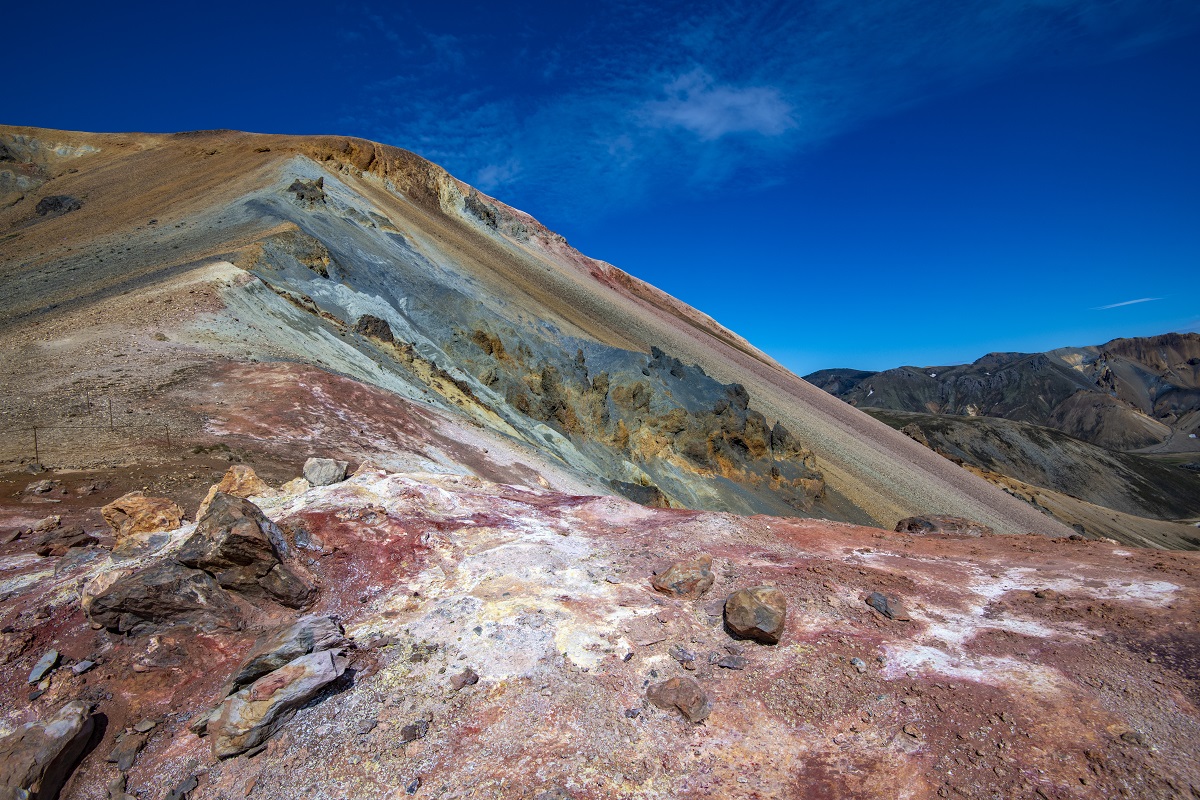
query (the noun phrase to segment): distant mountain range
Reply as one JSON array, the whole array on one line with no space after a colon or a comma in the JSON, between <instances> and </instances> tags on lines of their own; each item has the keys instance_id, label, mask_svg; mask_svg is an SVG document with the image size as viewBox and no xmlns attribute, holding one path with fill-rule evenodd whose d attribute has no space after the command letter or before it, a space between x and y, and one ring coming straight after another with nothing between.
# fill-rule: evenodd
<instances>
[{"instance_id":1,"label":"distant mountain range","mask_svg":"<svg viewBox=\"0 0 1200 800\"><path fill-rule=\"evenodd\" d=\"M905 366L878 372L831 368L806 375L806 380L900 430L946 456L976 470L1010 492L1032 502L1035 488L1059 493L1057 518L1095 534L1149 539L1158 543L1200 544L1178 521L1191 522L1200 514L1200 473L1192 469L1200 454L1200 334L1172 333L1152 337L1116 339L1099 346L1062 348L1042 353L992 353L966 365L921 367ZM1078 505L1076 501L1133 516L1116 518ZM1171 522L1171 527L1142 525L1142 519Z\"/></svg>"}]
</instances>

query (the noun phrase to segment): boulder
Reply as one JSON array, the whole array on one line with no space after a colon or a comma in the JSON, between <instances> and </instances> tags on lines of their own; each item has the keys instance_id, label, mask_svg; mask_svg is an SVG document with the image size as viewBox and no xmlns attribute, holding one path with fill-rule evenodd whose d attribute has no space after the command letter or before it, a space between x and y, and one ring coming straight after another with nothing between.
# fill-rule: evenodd
<instances>
[{"instance_id":1,"label":"boulder","mask_svg":"<svg viewBox=\"0 0 1200 800\"><path fill-rule=\"evenodd\" d=\"M312 599L316 589L292 568L282 563L281 553L287 546L282 534L257 506L248 500L217 492L191 535L174 556L180 564L209 572L221 587L252 596L268 595L290 607L301 607Z\"/></svg>"},{"instance_id":2,"label":"boulder","mask_svg":"<svg viewBox=\"0 0 1200 800\"><path fill-rule=\"evenodd\" d=\"M56 796L80 759L93 732L94 722L89 706L82 701L76 700L66 704L48 719L27 723L0 741L0 800L23 798L40 798L47 800Z\"/></svg>"},{"instance_id":3,"label":"boulder","mask_svg":"<svg viewBox=\"0 0 1200 800\"><path fill-rule=\"evenodd\" d=\"M213 738L213 755L221 759L232 757L256 747L266 741L290 719L296 709L310 701L327 685L343 674L347 661L336 651L322 651L302 656L259 678L251 684L226 698L218 707L208 722L208 732Z\"/></svg>"},{"instance_id":4,"label":"boulder","mask_svg":"<svg viewBox=\"0 0 1200 800\"><path fill-rule=\"evenodd\" d=\"M697 598L706 592L713 584L714 577L711 571L712 557L707 554L702 554L689 561L681 561L673 564L664 572L654 576L651 580L651 585L659 592L690 598Z\"/></svg>"},{"instance_id":5,"label":"boulder","mask_svg":"<svg viewBox=\"0 0 1200 800\"><path fill-rule=\"evenodd\" d=\"M81 604L90 621L113 632L139 634L151 632L161 626L185 624L204 629L224 628L237 629L241 627L241 612L226 591L206 572L189 568L167 559L141 569L118 569L102 573L84 588Z\"/></svg>"},{"instance_id":6,"label":"boulder","mask_svg":"<svg viewBox=\"0 0 1200 800\"><path fill-rule=\"evenodd\" d=\"M313 486L323 486L335 484L345 479L348 462L324 458L309 458L306 462L303 469L303 476Z\"/></svg>"},{"instance_id":7,"label":"boulder","mask_svg":"<svg viewBox=\"0 0 1200 800\"><path fill-rule=\"evenodd\" d=\"M183 544L176 554L175 559L183 565L203 570L216 575L220 581L221 573L241 567L251 567L257 578L263 576L280 560L275 541L269 536L273 525L256 505L245 499L222 493L216 493L210 503L204 516L199 519L194 532Z\"/></svg>"},{"instance_id":8,"label":"boulder","mask_svg":"<svg viewBox=\"0 0 1200 800\"><path fill-rule=\"evenodd\" d=\"M346 644L341 625L330 616L306 615L291 624L279 627L260 636L232 679L225 693L231 694L267 674L302 656L315 652L337 648Z\"/></svg>"},{"instance_id":9,"label":"boulder","mask_svg":"<svg viewBox=\"0 0 1200 800\"><path fill-rule=\"evenodd\" d=\"M902 621L909 621L910 617L898 598L891 596L886 596L876 591L869 594L865 599L866 603L881 614L890 619Z\"/></svg>"},{"instance_id":10,"label":"boulder","mask_svg":"<svg viewBox=\"0 0 1200 800\"><path fill-rule=\"evenodd\" d=\"M40 216L59 216L82 208L83 204L82 200L69 195L53 195L42 198L36 205L35 213Z\"/></svg>"},{"instance_id":11,"label":"boulder","mask_svg":"<svg viewBox=\"0 0 1200 800\"><path fill-rule=\"evenodd\" d=\"M782 592L771 586L759 586L733 592L727 599L725 605L725 622L730 632L737 636L752 639L769 644L776 644L779 640L786 622L786 601Z\"/></svg>"},{"instance_id":12,"label":"boulder","mask_svg":"<svg viewBox=\"0 0 1200 800\"><path fill-rule=\"evenodd\" d=\"M124 539L132 535L173 530L181 526L184 513L183 509L168 498L148 497L138 490L127 494L103 507L101 511L103 518L113 531L119 543Z\"/></svg>"},{"instance_id":13,"label":"boulder","mask_svg":"<svg viewBox=\"0 0 1200 800\"><path fill-rule=\"evenodd\" d=\"M196 520L202 519L216 494L221 493L241 498L272 496L278 493L261 479L250 466L238 464L231 466L219 482L211 487L197 511Z\"/></svg>"},{"instance_id":14,"label":"boulder","mask_svg":"<svg viewBox=\"0 0 1200 800\"><path fill-rule=\"evenodd\" d=\"M705 692L694 680L684 677L677 677L652 685L647 691L647 699L657 707L667 710L678 710L689 722L697 723L707 718L711 712L711 705Z\"/></svg>"},{"instance_id":15,"label":"boulder","mask_svg":"<svg viewBox=\"0 0 1200 800\"><path fill-rule=\"evenodd\" d=\"M977 537L993 534L993 530L984 524L965 518L951 516L929 515L923 515L905 518L899 521L894 530L898 532L919 535L942 534Z\"/></svg>"}]
</instances>

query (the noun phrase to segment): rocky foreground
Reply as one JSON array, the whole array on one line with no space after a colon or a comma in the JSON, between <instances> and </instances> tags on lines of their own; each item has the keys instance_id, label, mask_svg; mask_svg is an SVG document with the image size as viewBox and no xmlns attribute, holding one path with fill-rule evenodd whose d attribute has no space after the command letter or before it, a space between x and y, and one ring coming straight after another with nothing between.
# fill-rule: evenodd
<instances>
[{"instance_id":1,"label":"rocky foreground","mask_svg":"<svg viewBox=\"0 0 1200 800\"><path fill-rule=\"evenodd\" d=\"M1126 549L1108 542L987 534L896 533L833 522L647 508L620 498L571 495L447 475L391 474L367 465L341 481L344 465L324 462L278 490L236 466L206 499L197 524L168 499L129 495L104 508L109 530L76 530L53 518L5 534L0 551L0 797L76 798L491 797L1198 797L1200 782L1194 744L1200 737L1200 556L1189 553Z\"/></svg>"}]
</instances>

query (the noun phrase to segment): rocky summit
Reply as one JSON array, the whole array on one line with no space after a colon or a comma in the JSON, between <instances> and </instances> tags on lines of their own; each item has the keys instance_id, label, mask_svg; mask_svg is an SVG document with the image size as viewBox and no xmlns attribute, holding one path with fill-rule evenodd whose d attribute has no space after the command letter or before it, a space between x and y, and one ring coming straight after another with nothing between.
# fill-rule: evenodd
<instances>
[{"instance_id":1,"label":"rocky summit","mask_svg":"<svg viewBox=\"0 0 1200 800\"><path fill-rule=\"evenodd\" d=\"M1200 554L1179 551L1186 493L1155 489L1143 462L1111 457L1127 471L1101 482L1099 466L1053 497L953 454L932 424L899 431L801 380L716 321L611 265L586 257L536 221L408 152L356 139L203 131L176 135L95 134L0 126L0 777L0 799L369 798L1198 797ZM990 447L1008 459L1038 450L1043 474L1082 462L1080 452L1020 428L1021 447ZM1071 523L1085 490L1128 483L1108 525ZM1170 531L1132 530L1116 516L1155 506ZM1190 412L1158 382L1154 408L1177 407L1172 443ZM1105 358L1115 382L1128 372L1113 346Z\"/></svg>"}]
</instances>

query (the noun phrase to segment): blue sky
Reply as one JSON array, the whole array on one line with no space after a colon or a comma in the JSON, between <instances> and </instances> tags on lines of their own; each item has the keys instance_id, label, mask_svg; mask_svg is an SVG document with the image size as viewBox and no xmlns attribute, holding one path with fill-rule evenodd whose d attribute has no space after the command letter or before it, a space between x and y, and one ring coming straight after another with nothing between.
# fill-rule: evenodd
<instances>
[{"instance_id":1,"label":"blue sky","mask_svg":"<svg viewBox=\"0 0 1200 800\"><path fill-rule=\"evenodd\" d=\"M663 2L387 4L309 3L207 4L200 10L156 4L58 4L52 17L28 3L9 11L8 62L23 65L7 85L2 122L74 129L169 131L219 127L283 133L345 133L407 147L548 224L587 254L605 259L703 309L802 374L821 367L954 363L994 350L1029 350L1200 327L1200 3L1147 0L859 0L764 3Z\"/></svg>"}]
</instances>

